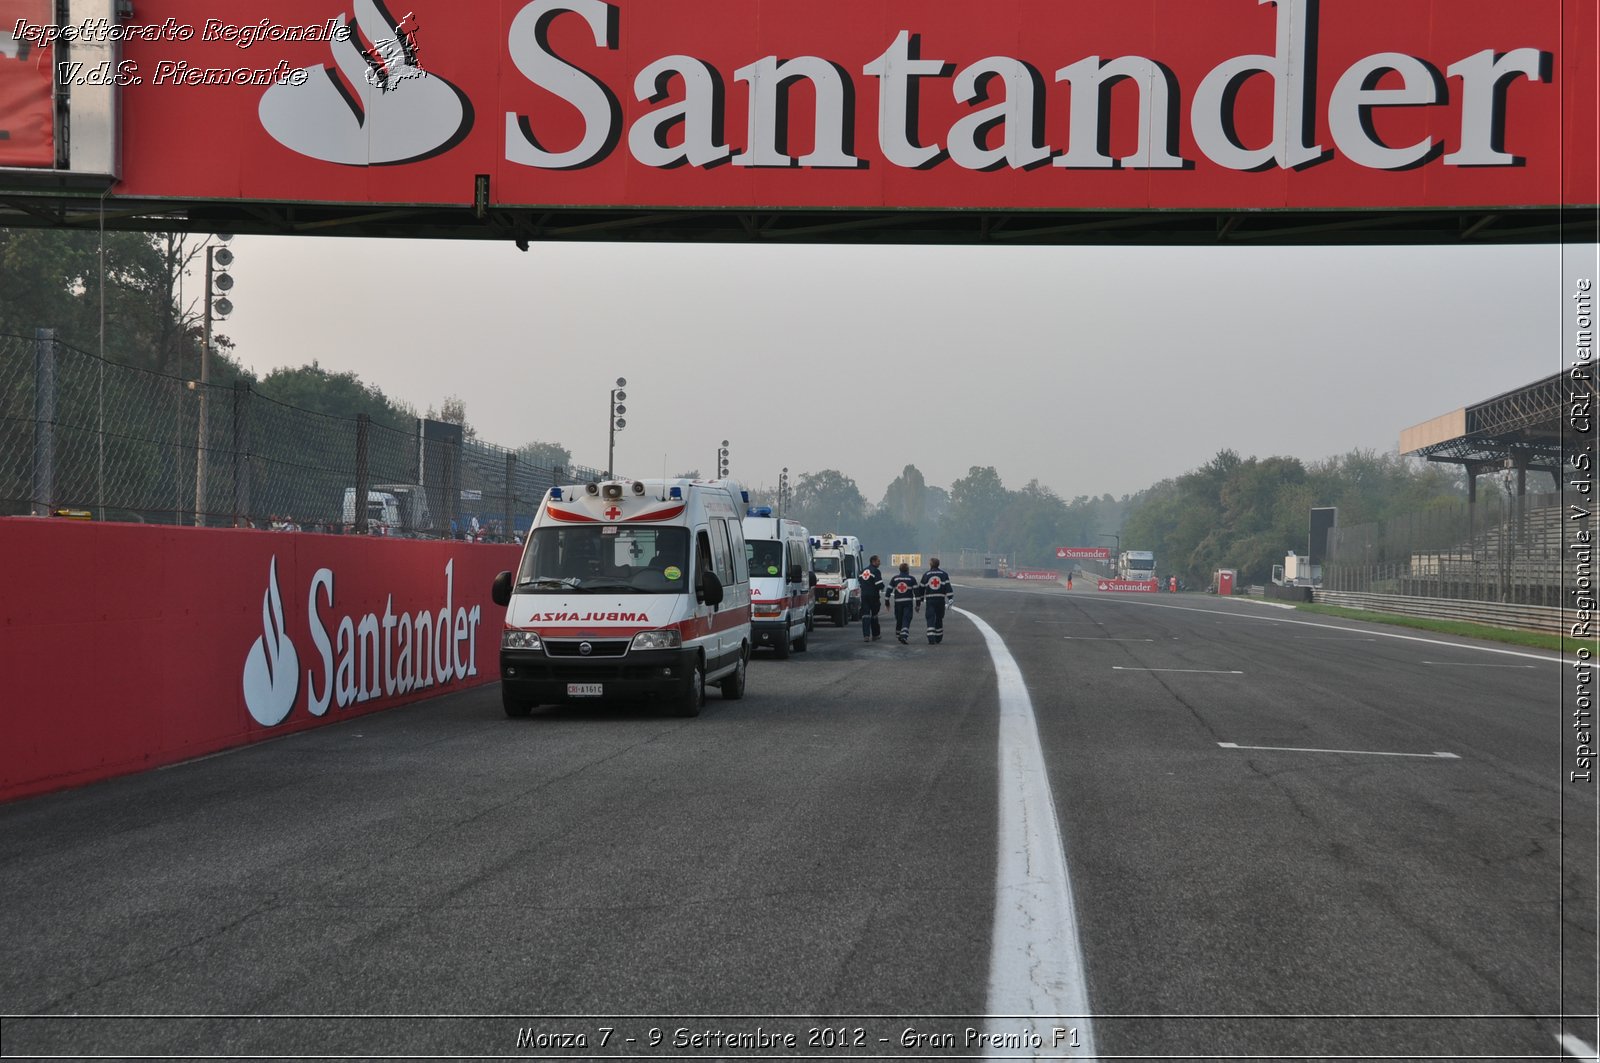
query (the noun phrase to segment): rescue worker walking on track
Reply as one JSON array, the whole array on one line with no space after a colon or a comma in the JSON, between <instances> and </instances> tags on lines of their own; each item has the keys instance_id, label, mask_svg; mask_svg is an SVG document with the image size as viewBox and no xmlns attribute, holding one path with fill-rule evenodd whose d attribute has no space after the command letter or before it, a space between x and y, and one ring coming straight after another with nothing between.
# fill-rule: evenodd
<instances>
[{"instance_id":1,"label":"rescue worker walking on track","mask_svg":"<svg viewBox=\"0 0 1600 1063\"><path fill-rule=\"evenodd\" d=\"M953 602L954 590L950 575L941 568L939 558L930 558L930 568L922 575L919 588L925 613L928 643L933 645L942 642L945 610Z\"/></svg>"},{"instance_id":2,"label":"rescue worker walking on track","mask_svg":"<svg viewBox=\"0 0 1600 1063\"><path fill-rule=\"evenodd\" d=\"M899 572L890 578L888 590L893 603L898 639L902 644L908 643L914 610L920 603L922 588L915 577L910 572L909 563L903 562L899 565Z\"/></svg>"},{"instance_id":3,"label":"rescue worker walking on track","mask_svg":"<svg viewBox=\"0 0 1600 1063\"><path fill-rule=\"evenodd\" d=\"M881 631L878 614L882 604L882 594L885 582L881 573L879 555L872 555L866 568L861 571L859 578L861 597L861 617L863 637L864 642L877 641L881 636Z\"/></svg>"}]
</instances>

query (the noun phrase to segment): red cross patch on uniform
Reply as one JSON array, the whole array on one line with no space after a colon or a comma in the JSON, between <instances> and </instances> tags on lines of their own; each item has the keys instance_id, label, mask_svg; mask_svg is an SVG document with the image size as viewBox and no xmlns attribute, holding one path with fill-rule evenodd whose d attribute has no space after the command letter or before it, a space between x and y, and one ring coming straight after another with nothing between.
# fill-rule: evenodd
<instances>
[{"instance_id":1,"label":"red cross patch on uniform","mask_svg":"<svg viewBox=\"0 0 1600 1063\"><path fill-rule=\"evenodd\" d=\"M941 580L937 577L933 577L929 582L930 589L937 590L941 587Z\"/></svg>"}]
</instances>

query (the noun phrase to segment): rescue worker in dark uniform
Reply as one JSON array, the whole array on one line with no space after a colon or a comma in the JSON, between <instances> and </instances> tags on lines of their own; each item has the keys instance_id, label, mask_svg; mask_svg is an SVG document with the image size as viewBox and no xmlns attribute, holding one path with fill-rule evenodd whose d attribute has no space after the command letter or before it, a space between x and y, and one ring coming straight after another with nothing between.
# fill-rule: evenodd
<instances>
[{"instance_id":1,"label":"rescue worker in dark uniform","mask_svg":"<svg viewBox=\"0 0 1600 1063\"><path fill-rule=\"evenodd\" d=\"M859 580L861 595L861 619L864 642L877 641L881 636L881 631L878 614L882 604L882 595L885 583L880 567L880 559L878 555L872 555L867 566L860 573Z\"/></svg>"},{"instance_id":2,"label":"rescue worker in dark uniform","mask_svg":"<svg viewBox=\"0 0 1600 1063\"><path fill-rule=\"evenodd\" d=\"M919 588L925 613L928 643L933 645L942 642L945 610L953 602L954 590L950 575L941 568L939 558L930 558L930 568L922 575Z\"/></svg>"},{"instance_id":3,"label":"rescue worker in dark uniform","mask_svg":"<svg viewBox=\"0 0 1600 1063\"><path fill-rule=\"evenodd\" d=\"M898 640L903 644L908 643L913 614L922 594L922 589L916 578L910 572L909 563L903 562L899 565L899 572L889 579L888 589L894 610Z\"/></svg>"}]
</instances>

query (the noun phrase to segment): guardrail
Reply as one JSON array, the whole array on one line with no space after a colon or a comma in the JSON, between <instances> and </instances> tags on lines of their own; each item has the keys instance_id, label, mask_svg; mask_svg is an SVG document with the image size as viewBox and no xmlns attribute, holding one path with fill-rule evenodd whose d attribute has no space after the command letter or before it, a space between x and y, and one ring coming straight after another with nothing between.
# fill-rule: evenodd
<instances>
[{"instance_id":1,"label":"guardrail","mask_svg":"<svg viewBox=\"0 0 1600 1063\"><path fill-rule=\"evenodd\" d=\"M1458 621L1556 634L1567 633L1569 625L1562 609L1552 607L1481 601L1348 592L1325 591L1318 588L1312 598L1317 603L1400 615Z\"/></svg>"}]
</instances>

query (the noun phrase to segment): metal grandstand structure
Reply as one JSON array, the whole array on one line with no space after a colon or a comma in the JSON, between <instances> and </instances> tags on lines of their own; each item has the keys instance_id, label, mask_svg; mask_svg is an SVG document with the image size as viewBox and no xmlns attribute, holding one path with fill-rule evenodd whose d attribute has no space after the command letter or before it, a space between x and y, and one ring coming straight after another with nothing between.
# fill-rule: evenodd
<instances>
[{"instance_id":1,"label":"metal grandstand structure","mask_svg":"<svg viewBox=\"0 0 1600 1063\"><path fill-rule=\"evenodd\" d=\"M1469 500L1476 500L1478 475L1510 468L1517 476L1517 495L1526 495L1526 472L1543 470L1559 480L1564 443L1572 428L1567 415L1572 406L1587 396L1592 410L1596 387L1594 374L1561 372L1401 431L1400 451L1432 461L1462 465L1467 475Z\"/></svg>"},{"instance_id":2,"label":"metal grandstand structure","mask_svg":"<svg viewBox=\"0 0 1600 1063\"><path fill-rule=\"evenodd\" d=\"M1592 369L1556 374L1403 430L1399 450L1431 461L1462 466L1467 487L1467 499L1377 523L1334 528L1329 535L1323 590L1342 593L1393 595L1397 601L1425 599L1494 602L1551 608L1569 604L1579 575L1568 545L1594 533L1592 505L1570 506L1572 499L1591 497L1564 477L1574 471L1573 456L1593 450L1596 385ZM1528 473L1548 473L1552 485L1530 494ZM1487 477L1491 489L1480 492L1480 481Z\"/></svg>"}]
</instances>

